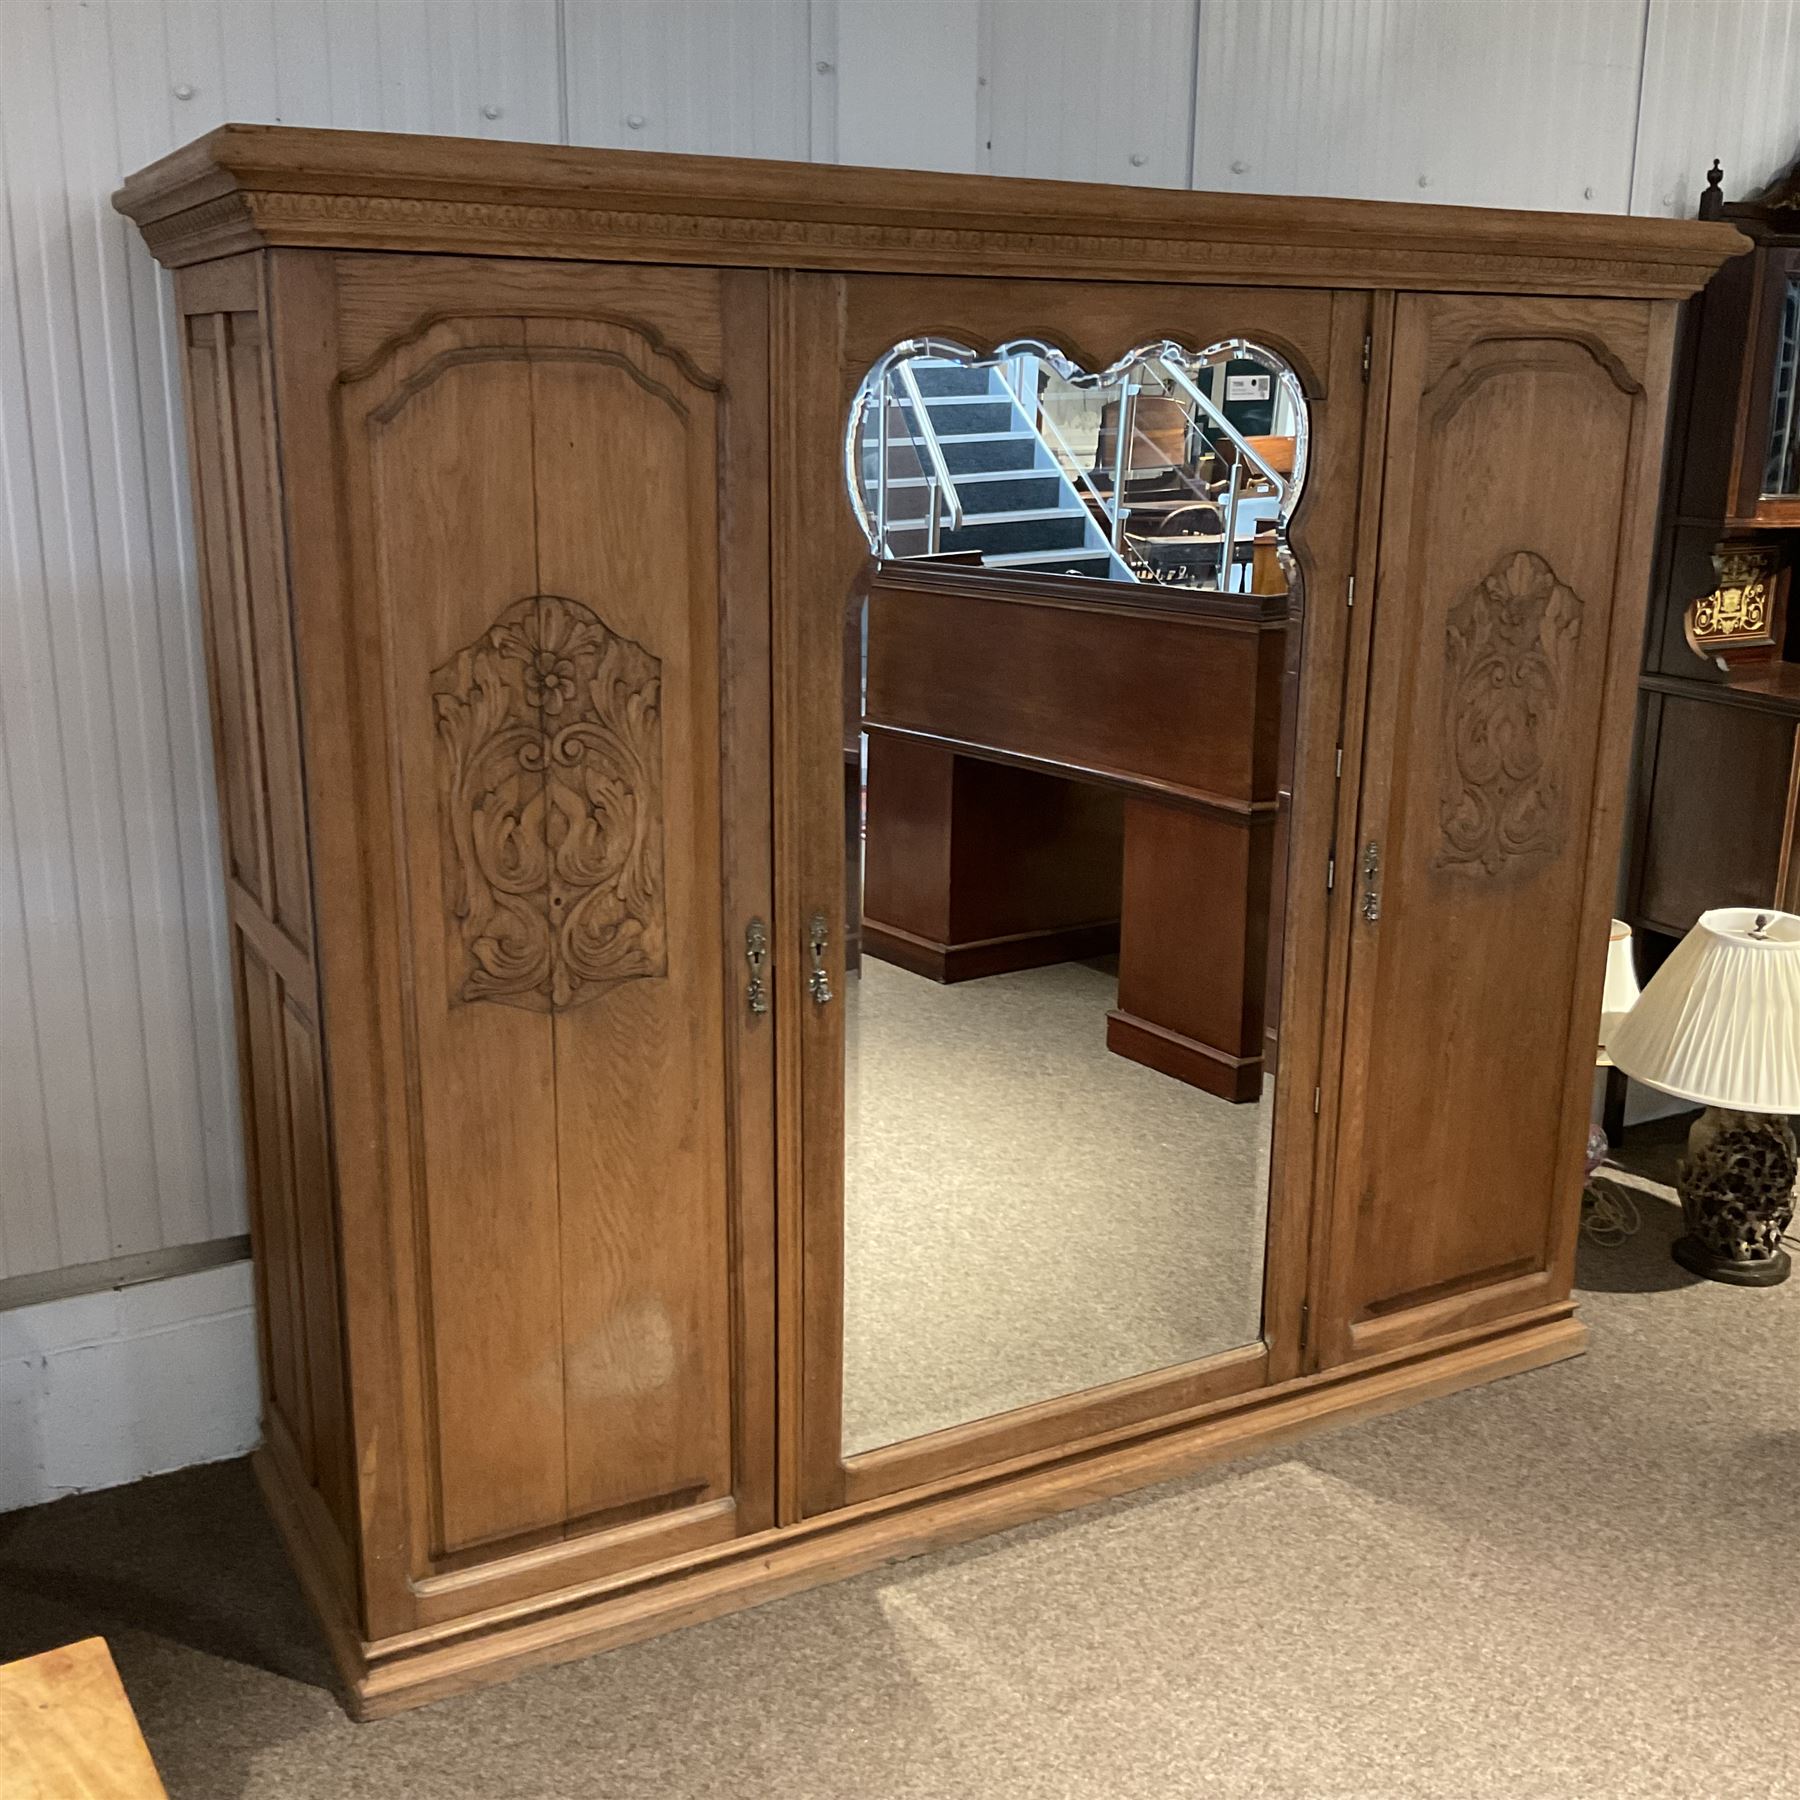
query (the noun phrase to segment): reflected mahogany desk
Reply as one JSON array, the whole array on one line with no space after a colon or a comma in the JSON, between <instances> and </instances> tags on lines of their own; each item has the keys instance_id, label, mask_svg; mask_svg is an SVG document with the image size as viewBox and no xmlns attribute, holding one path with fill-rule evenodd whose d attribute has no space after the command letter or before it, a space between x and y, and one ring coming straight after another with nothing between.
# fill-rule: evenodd
<instances>
[{"instance_id":1,"label":"reflected mahogany desk","mask_svg":"<svg viewBox=\"0 0 1800 1800\"><path fill-rule=\"evenodd\" d=\"M1119 992L1105 1029L1111 1050L1231 1101L1255 1100L1262 1092L1270 901L1279 812L1281 694L1289 597L1222 594L884 564L869 594L864 729L868 732L866 889L862 912L862 951L944 982L1119 951Z\"/></svg>"}]
</instances>

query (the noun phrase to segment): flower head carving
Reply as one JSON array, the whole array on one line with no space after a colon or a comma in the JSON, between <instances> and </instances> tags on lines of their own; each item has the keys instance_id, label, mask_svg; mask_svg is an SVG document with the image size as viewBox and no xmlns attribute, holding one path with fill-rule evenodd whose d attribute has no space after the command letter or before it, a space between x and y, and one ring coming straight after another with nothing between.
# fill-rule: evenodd
<instances>
[{"instance_id":1,"label":"flower head carving","mask_svg":"<svg viewBox=\"0 0 1800 1800\"><path fill-rule=\"evenodd\" d=\"M553 717L560 714L576 694L575 666L571 660L550 650L540 649L523 671L527 699L547 715Z\"/></svg>"},{"instance_id":2,"label":"flower head carving","mask_svg":"<svg viewBox=\"0 0 1800 1800\"><path fill-rule=\"evenodd\" d=\"M446 900L461 951L451 990L458 1001L490 1000L535 1010L558 1011L589 1001L622 981L665 975L659 661L576 600L536 595L510 606L481 638L435 671L432 682L439 751Z\"/></svg>"},{"instance_id":3,"label":"flower head carving","mask_svg":"<svg viewBox=\"0 0 1800 1800\"><path fill-rule=\"evenodd\" d=\"M1446 624L1443 717L1445 746L1440 783L1440 843L1434 867L1494 873L1556 855L1564 827L1561 760L1557 732L1581 630L1582 601L1536 552L1516 551L1502 557L1489 574L1466 590L1450 609Z\"/></svg>"}]
</instances>

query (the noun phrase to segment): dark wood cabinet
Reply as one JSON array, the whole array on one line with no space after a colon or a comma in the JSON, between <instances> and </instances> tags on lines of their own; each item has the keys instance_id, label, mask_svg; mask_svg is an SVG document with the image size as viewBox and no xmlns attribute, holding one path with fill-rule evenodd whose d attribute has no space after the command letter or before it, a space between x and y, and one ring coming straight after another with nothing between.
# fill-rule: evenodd
<instances>
[{"instance_id":1,"label":"dark wood cabinet","mask_svg":"<svg viewBox=\"0 0 1800 1800\"><path fill-rule=\"evenodd\" d=\"M1800 164L1754 198L1724 205L1715 165L1701 215L1734 224L1750 241L1749 253L1725 263L1687 309L1676 368L1670 437L1639 701L1633 814L1624 874L1625 912L1653 962L1711 906L1800 904L1794 820L1800 803L1800 619L1789 600L1800 551Z\"/></svg>"},{"instance_id":2,"label":"dark wood cabinet","mask_svg":"<svg viewBox=\"0 0 1800 1800\"><path fill-rule=\"evenodd\" d=\"M176 275L221 789L262 1338L265 1492L360 1714L393 1711L533 1663L584 1653L1582 1349L1571 1289L1586 1115L1677 308L1740 246L1721 225L1161 192L229 125L131 179L117 201ZM846 1012L859 959L898 983L896 944L940 974L965 953L1031 961L1031 934L1122 933L1111 1064L1103 1005L1088 1015L1096 1058L1239 1127L1267 1104L1243 1324L1221 1350L845 1453ZM1025 331L1101 371L1144 345L1269 346L1304 394L1310 462L1291 537L1294 595L1035 594L872 564L846 488L846 423L876 359L926 332L994 352ZM1689 734L1683 760L1725 771L1787 703L1770 691ZM858 892L859 724L890 836ZM857 695L862 597L871 596L867 699ZM1090 1251L1119 1212L1086 1207Z\"/></svg>"}]
</instances>

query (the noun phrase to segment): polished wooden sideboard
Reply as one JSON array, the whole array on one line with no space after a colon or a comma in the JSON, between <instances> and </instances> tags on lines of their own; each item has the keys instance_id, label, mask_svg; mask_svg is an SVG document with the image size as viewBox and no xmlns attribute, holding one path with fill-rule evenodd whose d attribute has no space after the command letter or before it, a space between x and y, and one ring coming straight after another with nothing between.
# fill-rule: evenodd
<instances>
[{"instance_id":1,"label":"polished wooden sideboard","mask_svg":"<svg viewBox=\"0 0 1800 1800\"><path fill-rule=\"evenodd\" d=\"M1676 310L1739 243L1707 224L1159 192L229 125L131 178L117 199L175 275L220 777L262 1339L266 1431L259 1476L359 1713L383 1713L531 1663L579 1654L1191 1468L1219 1455L1573 1354L1584 1341L1571 1299L1580 1174ZM1259 340L1298 372L1311 414L1311 471L1293 533L1307 638L1298 676L1261 1336L1227 1353L846 1458L842 1448L846 607L870 559L845 499L845 417L864 374L890 347L926 331L989 347L1026 330L1098 369L1141 343Z\"/></svg>"}]
</instances>

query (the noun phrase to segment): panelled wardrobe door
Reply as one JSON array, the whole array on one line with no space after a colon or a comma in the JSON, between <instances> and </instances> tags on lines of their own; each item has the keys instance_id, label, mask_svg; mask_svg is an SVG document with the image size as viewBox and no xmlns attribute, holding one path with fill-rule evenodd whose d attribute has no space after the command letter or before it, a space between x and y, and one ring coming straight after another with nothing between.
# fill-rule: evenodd
<instances>
[{"instance_id":1,"label":"panelled wardrobe door","mask_svg":"<svg viewBox=\"0 0 1800 1800\"><path fill-rule=\"evenodd\" d=\"M1620 823L1628 698L1647 580L1646 545L1667 379L1672 309L1651 303L1418 295L1397 301L1362 801L1356 843L1338 848L1338 868L1355 882L1341 1124L1319 1347L1326 1361L1362 1355L1568 1302L1606 929Z\"/></svg>"},{"instance_id":2,"label":"panelled wardrobe door","mask_svg":"<svg viewBox=\"0 0 1800 1800\"><path fill-rule=\"evenodd\" d=\"M416 259L398 280L369 259L345 259L338 312L353 327L404 297L372 355L348 341L339 398L356 600L379 631L381 756L369 756L362 804L389 820L392 864L370 869L373 903L395 932L389 1084L406 1122L389 1126L406 1171L391 1193L406 1440L409 1575L429 1616L435 1585L454 1579L464 1610L483 1565L500 1562L493 1598L699 1547L768 1523L771 1359L768 1024L745 1005L745 925L767 907L766 614L760 277L545 269L537 280L444 259ZM726 331L728 284L749 340Z\"/></svg>"}]
</instances>

